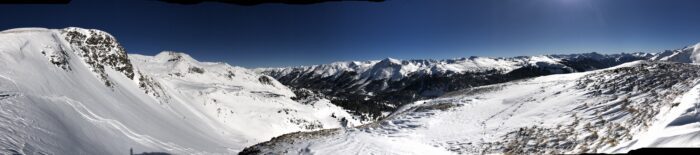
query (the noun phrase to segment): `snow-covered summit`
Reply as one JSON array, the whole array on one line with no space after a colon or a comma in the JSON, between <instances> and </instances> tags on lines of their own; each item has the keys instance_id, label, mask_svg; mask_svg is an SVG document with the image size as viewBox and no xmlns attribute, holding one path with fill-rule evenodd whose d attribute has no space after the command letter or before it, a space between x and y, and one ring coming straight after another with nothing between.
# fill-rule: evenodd
<instances>
[{"instance_id":1,"label":"snow-covered summit","mask_svg":"<svg viewBox=\"0 0 700 155\"><path fill-rule=\"evenodd\" d=\"M178 79L205 84L234 84L250 90L269 92L289 97L293 97L294 93L290 91L287 87L270 77L256 73L247 69L240 67L231 66L225 63L204 62L200 62L194 59L190 55L180 52L164 51L154 56L148 56L136 54L130 54L131 61L141 70L149 73L153 76L168 79Z\"/></svg>"},{"instance_id":2,"label":"snow-covered summit","mask_svg":"<svg viewBox=\"0 0 700 155\"><path fill-rule=\"evenodd\" d=\"M154 56L154 60L161 62L183 62L181 61L190 62L197 62L196 60L189 55L185 53L181 52L169 51L164 51L159 53Z\"/></svg>"}]
</instances>

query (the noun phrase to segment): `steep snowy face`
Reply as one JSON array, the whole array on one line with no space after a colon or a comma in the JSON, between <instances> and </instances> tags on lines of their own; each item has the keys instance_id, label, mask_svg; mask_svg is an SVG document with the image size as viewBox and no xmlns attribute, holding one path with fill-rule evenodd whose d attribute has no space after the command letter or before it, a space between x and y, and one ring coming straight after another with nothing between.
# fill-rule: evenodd
<instances>
[{"instance_id":1,"label":"steep snowy face","mask_svg":"<svg viewBox=\"0 0 700 155\"><path fill-rule=\"evenodd\" d=\"M629 53L605 55L596 53L583 53L585 54L525 56L509 58L496 58L476 57L442 60L400 60L389 58L379 61L370 61L338 62L324 65L284 68L269 68L257 69L257 71L274 77L284 84L296 89L307 89L327 96L335 103L360 114L375 118L391 112L401 105L421 99L433 98L448 92L472 87L505 82L513 80L552 74L580 72L605 68L636 60L648 59L652 55L640 53Z\"/></svg>"},{"instance_id":2,"label":"steep snowy face","mask_svg":"<svg viewBox=\"0 0 700 155\"><path fill-rule=\"evenodd\" d=\"M385 58L387 59L382 60L377 63L369 70L366 73L370 80L383 80L381 79L397 80L405 76L405 75L408 71L407 70L408 67L404 67L401 61L395 59L389 58Z\"/></svg>"},{"instance_id":3,"label":"steep snowy face","mask_svg":"<svg viewBox=\"0 0 700 155\"><path fill-rule=\"evenodd\" d=\"M0 32L0 149L0 154L123 154L133 149L135 153L146 152L165 152L179 154L233 154L248 146L285 133L300 131L310 131L341 126L340 120L344 120L349 124L359 124L349 113L325 100L314 100L301 104L289 98L296 97L289 89L272 78L243 68L230 66L224 63L199 62L184 53L164 52L155 56L127 55L114 37L102 31L77 28L69 28L57 30L38 28L20 28Z\"/></svg>"},{"instance_id":4,"label":"steep snowy face","mask_svg":"<svg viewBox=\"0 0 700 155\"><path fill-rule=\"evenodd\" d=\"M553 75L472 88L450 93L440 98L420 101L402 107L385 119L374 123L344 130L329 130L313 132L288 134L245 149L242 153L273 154L285 152L323 154L423 154L429 152L433 154L542 154L609 152L624 152L641 147L675 146L673 147L696 146L699 142L690 138L698 134L697 114L700 75L697 71L700 67L691 64L637 61L609 69L579 73Z\"/></svg>"}]
</instances>

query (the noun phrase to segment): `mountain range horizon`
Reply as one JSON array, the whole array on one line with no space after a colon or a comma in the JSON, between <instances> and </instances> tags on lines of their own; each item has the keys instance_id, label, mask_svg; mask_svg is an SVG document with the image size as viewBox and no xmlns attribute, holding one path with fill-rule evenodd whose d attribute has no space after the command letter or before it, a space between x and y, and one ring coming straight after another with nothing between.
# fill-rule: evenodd
<instances>
[{"instance_id":1,"label":"mountain range horizon","mask_svg":"<svg viewBox=\"0 0 700 155\"><path fill-rule=\"evenodd\" d=\"M445 154L485 152L492 153L549 153L624 152L646 147L691 146L696 142L680 138L696 132L676 132L669 138L666 131L694 130L693 112L700 89L696 84L700 79L696 63L700 61L700 44L654 53L630 53L606 54L592 53L505 57L468 57L438 60L401 60L390 58L381 60L337 62L310 66L278 68L247 68L229 65L225 62L200 62L186 53L165 51L152 56L128 53L113 35L101 30L69 27L64 29L20 28L0 31L0 112L0 124L5 130L0 131L0 143L3 153L24 154L66 154L78 152L88 154L119 154L128 150L182 154L287 154L291 152L341 153L355 154L364 152L410 154L430 153ZM544 141L553 141L531 146L531 141Z\"/></svg>"}]
</instances>

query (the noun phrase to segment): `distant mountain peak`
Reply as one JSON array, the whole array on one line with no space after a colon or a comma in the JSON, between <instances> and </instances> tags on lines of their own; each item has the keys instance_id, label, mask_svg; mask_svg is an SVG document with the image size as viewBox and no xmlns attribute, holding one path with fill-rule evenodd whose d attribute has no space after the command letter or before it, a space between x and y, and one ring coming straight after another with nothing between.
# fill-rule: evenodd
<instances>
[{"instance_id":1,"label":"distant mountain peak","mask_svg":"<svg viewBox=\"0 0 700 155\"><path fill-rule=\"evenodd\" d=\"M401 60L396 59L389 57L386 58L380 61L381 62L391 63L396 64L401 64Z\"/></svg>"},{"instance_id":2,"label":"distant mountain peak","mask_svg":"<svg viewBox=\"0 0 700 155\"><path fill-rule=\"evenodd\" d=\"M182 52L170 51L162 51L155 56L156 60L171 62L178 62L185 61L194 62L198 62L188 54Z\"/></svg>"}]
</instances>

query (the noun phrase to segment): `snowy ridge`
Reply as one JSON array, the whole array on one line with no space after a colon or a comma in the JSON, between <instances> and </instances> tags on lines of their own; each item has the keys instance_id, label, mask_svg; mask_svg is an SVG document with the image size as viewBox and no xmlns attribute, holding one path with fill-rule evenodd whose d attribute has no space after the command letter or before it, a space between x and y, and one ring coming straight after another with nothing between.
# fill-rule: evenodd
<instances>
[{"instance_id":1,"label":"snowy ridge","mask_svg":"<svg viewBox=\"0 0 700 155\"><path fill-rule=\"evenodd\" d=\"M685 47L685 48L673 50L666 50L666 51L655 54L650 60L662 61L668 61L686 63L696 63L700 62L700 43L693 45Z\"/></svg>"},{"instance_id":2,"label":"snowy ridge","mask_svg":"<svg viewBox=\"0 0 700 155\"><path fill-rule=\"evenodd\" d=\"M441 60L400 60L391 58L387 58L382 60L366 61L336 62L328 64L296 67L278 68L260 68L255 70L266 73L276 77L281 77L295 72L299 72L323 78L328 77L337 77L344 72L354 72L359 75L358 79L379 80L386 79L397 80L411 74L428 74L426 75L453 73L476 72L491 70L496 70L502 73L509 72L524 66L559 66L573 70L562 63L565 59L589 59L600 60L608 58L620 59L629 58L643 58L651 56L650 54L638 53L629 53L605 55L594 53L586 53L582 54L558 55L524 56L508 58L475 57Z\"/></svg>"},{"instance_id":3,"label":"snowy ridge","mask_svg":"<svg viewBox=\"0 0 700 155\"><path fill-rule=\"evenodd\" d=\"M360 124L349 114L325 99L302 104L290 99L295 94L274 79L240 67L234 67L224 63L199 62L183 53L164 52L155 56L128 55L112 36L103 31L78 28L55 29L32 28L20 28L0 32L0 146L2 154L125 154L132 148L135 153L146 152L165 152L179 154L233 154L245 147L285 133L341 127L340 119L345 119L351 124Z\"/></svg>"},{"instance_id":4,"label":"snowy ridge","mask_svg":"<svg viewBox=\"0 0 700 155\"><path fill-rule=\"evenodd\" d=\"M352 154L359 153L351 151L368 150L362 154L418 154L428 151L439 154L548 154L594 152L624 152L641 147L660 146L689 147L697 145L697 141L686 137L694 137L699 129L697 125L698 87L700 76L697 72L700 67L691 64L636 61L609 69L579 73L553 75L473 88L447 94L440 98L415 102L403 107L382 121L349 129L323 133L315 132L286 135L248 148L243 152L258 154L289 152L293 154ZM346 153L333 148L342 147L347 148L355 148ZM289 137L301 136L304 141L295 141ZM377 147L385 149L371 149ZM401 145L412 145L407 147Z\"/></svg>"}]
</instances>

